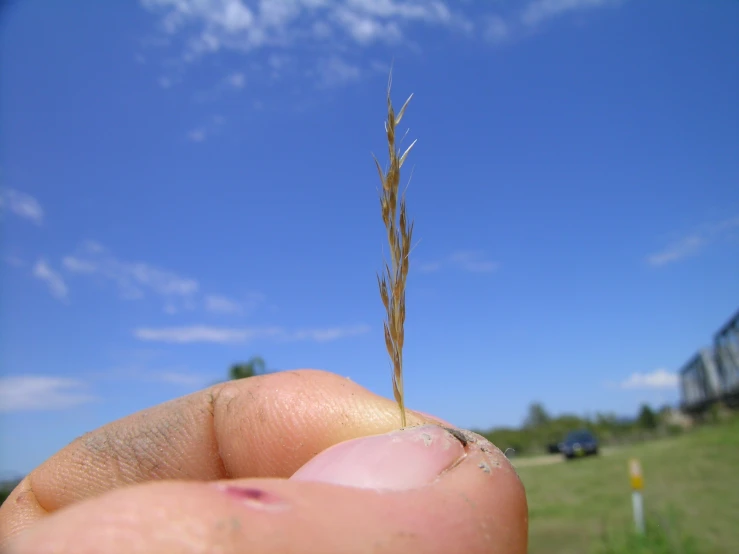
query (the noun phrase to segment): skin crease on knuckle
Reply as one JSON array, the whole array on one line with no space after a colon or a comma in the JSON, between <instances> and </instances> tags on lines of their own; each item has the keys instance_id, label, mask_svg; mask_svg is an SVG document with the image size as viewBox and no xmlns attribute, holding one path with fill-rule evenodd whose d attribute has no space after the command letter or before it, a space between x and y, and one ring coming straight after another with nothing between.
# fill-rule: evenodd
<instances>
[{"instance_id":1,"label":"skin crease on knuckle","mask_svg":"<svg viewBox=\"0 0 739 554\"><path fill-rule=\"evenodd\" d=\"M107 490L155 479L215 480L233 477L287 477L315 454L337 442L363 435L385 432L397 427L397 408L391 401L376 396L342 377L309 370L283 373L279 379L254 378L251 383L226 383L139 413L81 437L37 470L0 510L0 542L51 511L100 495ZM489 475L491 471L507 471L492 454L484 454L476 471ZM426 418L412 416L410 424L422 423ZM306 429L313 430L308 438L300 436ZM525 509L525 496L521 489L520 495ZM516 483L520 483L511 468Z\"/></svg>"},{"instance_id":2,"label":"skin crease on knuckle","mask_svg":"<svg viewBox=\"0 0 739 554\"><path fill-rule=\"evenodd\" d=\"M366 434L385 432L397 424L394 404L335 374L313 370L298 370L236 382L229 382L137 413L80 437L30 474L0 510L0 541L50 512L110 489L156 479L179 479L212 480L233 477L270 476L287 477L314 455L337 442Z\"/></svg>"}]
</instances>

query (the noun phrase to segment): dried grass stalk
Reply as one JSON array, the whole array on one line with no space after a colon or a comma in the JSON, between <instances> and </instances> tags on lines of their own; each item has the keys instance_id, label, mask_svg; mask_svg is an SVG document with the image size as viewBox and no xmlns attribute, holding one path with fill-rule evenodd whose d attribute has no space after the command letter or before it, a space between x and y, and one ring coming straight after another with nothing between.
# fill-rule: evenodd
<instances>
[{"instance_id":1,"label":"dried grass stalk","mask_svg":"<svg viewBox=\"0 0 739 554\"><path fill-rule=\"evenodd\" d=\"M406 312L405 299L405 289L409 266L409 256L412 242L413 222L409 222L406 211L405 191L399 195L400 170L409 153L415 144L416 140L402 153L396 149L396 130L413 95L409 96L396 116L392 103L390 94L392 79L392 73L388 81L387 96L387 105L388 113L385 125L389 155L389 167L385 173L377 159L373 155L382 185L380 196L382 219L386 228L390 253L390 263L385 262L385 270L377 275L381 299L386 311L387 318L384 324L384 335L387 350L391 359L393 391L400 410L402 427L406 427L406 416L403 383L403 361L404 325Z\"/></svg>"}]
</instances>

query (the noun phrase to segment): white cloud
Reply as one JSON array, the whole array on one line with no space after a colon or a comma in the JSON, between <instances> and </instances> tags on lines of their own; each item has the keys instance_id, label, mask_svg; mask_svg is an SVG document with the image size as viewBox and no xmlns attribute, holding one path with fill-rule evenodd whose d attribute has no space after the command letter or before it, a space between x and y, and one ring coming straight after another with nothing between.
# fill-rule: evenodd
<instances>
[{"instance_id":1,"label":"white cloud","mask_svg":"<svg viewBox=\"0 0 739 554\"><path fill-rule=\"evenodd\" d=\"M195 128L197 129L190 130L187 134L187 138L193 142L203 142L206 137L206 131L202 128Z\"/></svg>"},{"instance_id":2,"label":"white cloud","mask_svg":"<svg viewBox=\"0 0 739 554\"><path fill-rule=\"evenodd\" d=\"M485 39L491 42L501 42L510 37L510 25L500 16L489 16L484 25L483 35Z\"/></svg>"},{"instance_id":3,"label":"white cloud","mask_svg":"<svg viewBox=\"0 0 739 554\"><path fill-rule=\"evenodd\" d=\"M0 412L36 411L47 410L59 410L69 408L96 400L95 397L89 394L84 383L75 379L43 376L8 376L0 378Z\"/></svg>"},{"instance_id":4,"label":"white cloud","mask_svg":"<svg viewBox=\"0 0 739 554\"><path fill-rule=\"evenodd\" d=\"M180 276L172 272L164 270L143 262L130 262L119 260L98 243L88 242L83 244L78 253L71 256L66 256L63 260L63 268L70 273L78 275L99 276L115 283L123 297L129 299L134 299L144 297L146 291L162 296L172 298L185 298L190 297L198 291L199 285L196 280Z\"/></svg>"},{"instance_id":5,"label":"white cloud","mask_svg":"<svg viewBox=\"0 0 739 554\"><path fill-rule=\"evenodd\" d=\"M624 389L673 389L677 387L679 379L677 374L670 372L665 369L658 369L650 373L634 373L620 384L620 387Z\"/></svg>"},{"instance_id":6,"label":"white cloud","mask_svg":"<svg viewBox=\"0 0 739 554\"><path fill-rule=\"evenodd\" d=\"M397 42L402 39L402 33L397 21L382 21L372 14L363 13L347 7L340 7L333 15L334 18L345 31L358 43L365 45L376 41Z\"/></svg>"},{"instance_id":7,"label":"white cloud","mask_svg":"<svg viewBox=\"0 0 739 554\"><path fill-rule=\"evenodd\" d=\"M44 259L39 259L36 263L33 269L33 276L45 283L53 296L61 300L66 300L68 293L68 288L61 275L52 269Z\"/></svg>"},{"instance_id":8,"label":"white cloud","mask_svg":"<svg viewBox=\"0 0 739 554\"><path fill-rule=\"evenodd\" d=\"M322 60L318 64L319 81L322 86L331 87L346 84L352 81L358 80L360 76L360 70L357 66L350 64L335 56Z\"/></svg>"},{"instance_id":9,"label":"white cloud","mask_svg":"<svg viewBox=\"0 0 739 554\"><path fill-rule=\"evenodd\" d=\"M625 0L524 0L522 10L508 3L495 3L501 13L485 15L474 2L446 0L253 0L139 0L143 8L159 17L162 37L151 45L180 48L179 64L171 77L168 72L161 85L168 87L182 81L183 67L206 56L222 52L253 53L264 50L268 56L276 52L283 54L289 51L309 52L313 60L302 59L299 63L305 74L318 79L320 84L342 85L356 81L356 73L351 71L349 79L325 79L320 67L323 58L341 53L342 58L358 59L358 52L379 45L391 45L395 51L399 45L407 45L417 50L418 46L413 40L413 32L422 29L443 30L493 42L501 42L548 19L570 13L618 4ZM246 80L246 75L232 83L235 88L241 88Z\"/></svg>"},{"instance_id":10,"label":"white cloud","mask_svg":"<svg viewBox=\"0 0 739 554\"><path fill-rule=\"evenodd\" d=\"M367 332L370 328L365 325L342 327L305 329L291 332L281 327L216 327L201 325L190 326L159 328L139 328L134 331L134 336L140 340L146 341L172 343L242 343L262 339L270 339L278 341L303 341L326 342L359 335Z\"/></svg>"},{"instance_id":11,"label":"white cloud","mask_svg":"<svg viewBox=\"0 0 739 554\"><path fill-rule=\"evenodd\" d=\"M670 263L678 261L698 253L706 243L704 239L697 235L692 235L684 238L671 244L664 249L649 256L647 260L649 264L655 267L659 267Z\"/></svg>"},{"instance_id":12,"label":"white cloud","mask_svg":"<svg viewBox=\"0 0 739 554\"><path fill-rule=\"evenodd\" d=\"M739 228L739 216L710 224L703 225L688 235L671 243L663 249L647 256L646 262L653 267L661 267L699 254L712 243L722 240Z\"/></svg>"},{"instance_id":13,"label":"white cloud","mask_svg":"<svg viewBox=\"0 0 739 554\"><path fill-rule=\"evenodd\" d=\"M246 74L240 71L234 71L227 74L219 80L216 84L209 88L196 92L193 97L197 102L212 102L217 100L222 97L224 93L239 91L245 87L247 81ZM213 120L205 124L200 127L201 133L195 135L201 135L203 139L207 133L208 126L213 124ZM225 120L220 121L222 124Z\"/></svg>"},{"instance_id":14,"label":"white cloud","mask_svg":"<svg viewBox=\"0 0 739 554\"><path fill-rule=\"evenodd\" d=\"M620 0L534 0L528 4L521 14L521 21L528 26L535 26L546 20L571 12L590 9L616 5Z\"/></svg>"},{"instance_id":15,"label":"white cloud","mask_svg":"<svg viewBox=\"0 0 739 554\"><path fill-rule=\"evenodd\" d=\"M349 0L345 2L332 2L325 0L273 0L260 2L258 7L250 7L241 0L141 0L145 9L162 14L162 25L167 34L172 35L189 28L196 28L197 32L189 38L186 59L191 59L206 53L227 49L247 51L270 45L284 45L296 40L323 38L332 34L332 29L340 30L360 44L387 38L386 32L390 29L393 40L400 37L400 24L418 23L448 25L458 25L467 19L460 13L454 15L445 2L438 0Z\"/></svg>"},{"instance_id":16,"label":"white cloud","mask_svg":"<svg viewBox=\"0 0 739 554\"><path fill-rule=\"evenodd\" d=\"M472 273L489 273L494 272L501 267L499 263L489 259L484 252L476 250L462 250L453 253L443 260L420 262L417 266L420 272L427 273L435 272L445 268L451 268Z\"/></svg>"},{"instance_id":17,"label":"white cloud","mask_svg":"<svg viewBox=\"0 0 739 554\"><path fill-rule=\"evenodd\" d=\"M201 325L194 326L161 328L139 328L134 331L134 335L138 340L171 343L194 343L198 342L221 343L240 343L263 338L274 338L284 334L283 330L277 327L255 328L233 328L213 327Z\"/></svg>"},{"instance_id":18,"label":"white cloud","mask_svg":"<svg viewBox=\"0 0 739 554\"><path fill-rule=\"evenodd\" d=\"M213 115L210 119L203 124L187 132L186 137L191 141L197 143L203 142L208 138L218 133L225 122L225 117L218 115Z\"/></svg>"},{"instance_id":19,"label":"white cloud","mask_svg":"<svg viewBox=\"0 0 739 554\"><path fill-rule=\"evenodd\" d=\"M153 372L148 376L148 380L179 386L191 387L196 386L200 386L204 384L204 380L202 376L195 375L195 374L177 371L162 371L158 372Z\"/></svg>"},{"instance_id":20,"label":"white cloud","mask_svg":"<svg viewBox=\"0 0 739 554\"><path fill-rule=\"evenodd\" d=\"M63 266L69 271L76 273L94 273L99 268L96 264L90 261L71 256L65 256L62 261Z\"/></svg>"},{"instance_id":21,"label":"white cloud","mask_svg":"<svg viewBox=\"0 0 739 554\"><path fill-rule=\"evenodd\" d=\"M164 313L174 315L201 309L216 314L248 314L257 309L265 300L265 296L257 292L252 292L233 299L223 295L215 294L200 295L200 283L195 279L181 275L145 262L120 260L101 244L91 241L85 241L74 254L66 256L62 260L62 265L67 274L74 277L112 283L124 300L137 300L148 296L161 298ZM46 275L50 269L47 265L39 270Z\"/></svg>"},{"instance_id":22,"label":"white cloud","mask_svg":"<svg viewBox=\"0 0 739 554\"><path fill-rule=\"evenodd\" d=\"M244 73L236 72L231 74L226 77L226 82L229 86L233 88L240 89L245 86L246 79Z\"/></svg>"},{"instance_id":23,"label":"white cloud","mask_svg":"<svg viewBox=\"0 0 739 554\"><path fill-rule=\"evenodd\" d=\"M169 367L152 367L147 364L135 363L90 373L90 381L117 381L152 383L161 383L184 387L199 387L207 384L209 371L197 373L179 366Z\"/></svg>"},{"instance_id":24,"label":"white cloud","mask_svg":"<svg viewBox=\"0 0 739 554\"><path fill-rule=\"evenodd\" d=\"M450 8L451 2L439 0L349 0L338 2L327 0L263 0L258 3L241 0L141 0L141 5L147 10L160 16L162 34L167 37L182 36L182 41L168 41L185 46L180 59L188 64L207 55L225 51L248 52L259 50L319 48L319 57L339 51L347 53L353 48L362 48L379 42L397 43L405 40L406 32L412 27L426 27L431 26L468 31L474 27L474 22L459 10ZM167 77L159 84L166 87L172 86L177 80ZM246 76L237 78L233 85L239 89L245 82ZM350 83L353 79L335 79L336 84Z\"/></svg>"},{"instance_id":25,"label":"white cloud","mask_svg":"<svg viewBox=\"0 0 739 554\"><path fill-rule=\"evenodd\" d=\"M366 325L355 325L357 326L310 329L299 330L288 336L285 340L307 340L317 342L327 342L360 335L367 333L370 327Z\"/></svg>"},{"instance_id":26,"label":"white cloud","mask_svg":"<svg viewBox=\"0 0 739 554\"><path fill-rule=\"evenodd\" d=\"M208 312L219 314L243 314L244 308L239 302L224 296L218 295L207 295L205 298L205 307Z\"/></svg>"},{"instance_id":27,"label":"white cloud","mask_svg":"<svg viewBox=\"0 0 739 554\"><path fill-rule=\"evenodd\" d=\"M44 217L44 211L37 199L29 195L13 189L5 188L0 189L0 212L7 210L17 216L27 220L37 225L42 225Z\"/></svg>"},{"instance_id":28,"label":"white cloud","mask_svg":"<svg viewBox=\"0 0 739 554\"><path fill-rule=\"evenodd\" d=\"M479 251L459 251L452 254L450 261L458 268L468 272L482 272L484 273L496 271L499 267L499 263L487 259L484 253Z\"/></svg>"}]
</instances>

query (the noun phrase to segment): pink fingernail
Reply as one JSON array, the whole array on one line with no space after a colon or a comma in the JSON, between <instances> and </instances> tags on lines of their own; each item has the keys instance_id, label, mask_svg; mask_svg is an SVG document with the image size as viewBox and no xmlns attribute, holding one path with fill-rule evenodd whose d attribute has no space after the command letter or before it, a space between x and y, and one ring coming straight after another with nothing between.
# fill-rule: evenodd
<instances>
[{"instance_id":1,"label":"pink fingernail","mask_svg":"<svg viewBox=\"0 0 739 554\"><path fill-rule=\"evenodd\" d=\"M214 486L220 491L235 500L236 500L251 507L272 510L280 510L288 506L280 497L271 492L251 487L244 487L234 484L227 484L219 483Z\"/></svg>"},{"instance_id":2,"label":"pink fingernail","mask_svg":"<svg viewBox=\"0 0 739 554\"><path fill-rule=\"evenodd\" d=\"M386 434L360 438L338 444L321 453L298 470L290 479L321 482L362 488L396 490L405 490L419 487L431 483L442 473L465 455L464 446L454 437L438 425L426 425L396 431Z\"/></svg>"}]
</instances>

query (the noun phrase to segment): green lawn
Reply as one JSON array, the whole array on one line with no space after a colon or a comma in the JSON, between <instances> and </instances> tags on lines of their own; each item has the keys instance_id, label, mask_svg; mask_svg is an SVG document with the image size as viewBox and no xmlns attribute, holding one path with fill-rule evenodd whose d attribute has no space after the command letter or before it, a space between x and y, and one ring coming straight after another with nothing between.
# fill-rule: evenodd
<instances>
[{"instance_id":1,"label":"green lawn","mask_svg":"<svg viewBox=\"0 0 739 554\"><path fill-rule=\"evenodd\" d=\"M681 436L621 448L603 456L550 465L522 467L518 470L527 490L530 518L530 554L585 553L598 552L603 533L628 533L631 528L631 495L627 466L628 458L635 457L641 461L645 480L644 500L646 513L677 542L681 534L694 537L699 553L739 553L739 418L730 422L710 427L704 427ZM677 521L666 516L671 512L677 513ZM681 551L676 547L665 552Z\"/></svg>"}]
</instances>

